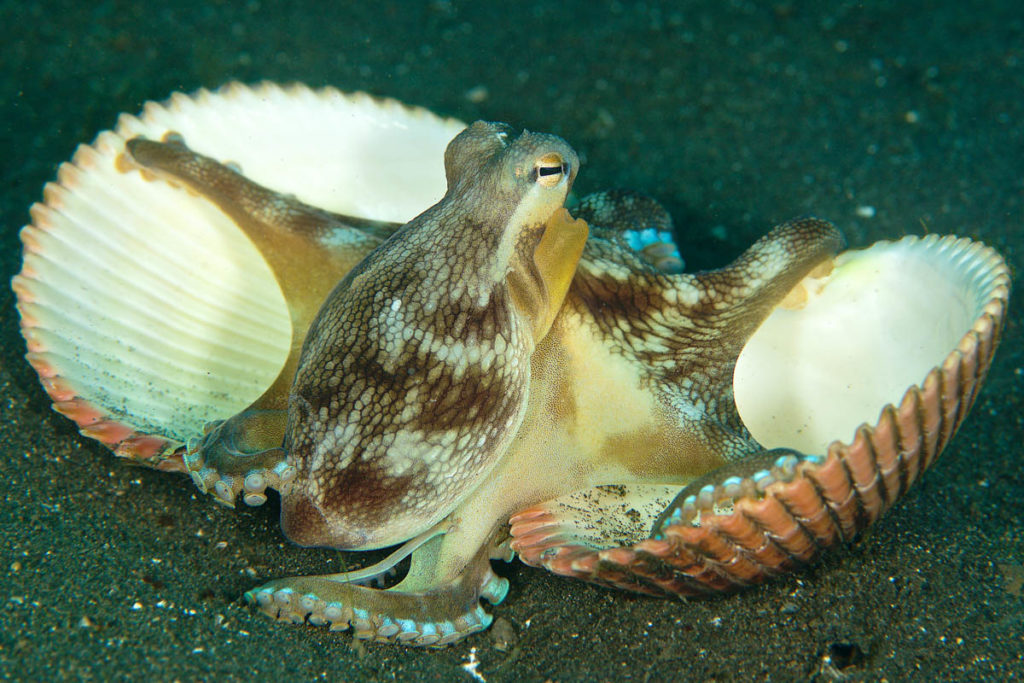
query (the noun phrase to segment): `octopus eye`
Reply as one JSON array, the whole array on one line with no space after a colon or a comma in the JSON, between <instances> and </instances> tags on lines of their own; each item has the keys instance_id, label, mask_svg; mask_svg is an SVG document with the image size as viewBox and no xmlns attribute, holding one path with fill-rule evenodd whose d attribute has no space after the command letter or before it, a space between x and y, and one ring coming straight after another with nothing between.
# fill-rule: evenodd
<instances>
[{"instance_id":1,"label":"octopus eye","mask_svg":"<svg viewBox=\"0 0 1024 683\"><path fill-rule=\"evenodd\" d=\"M561 156L555 153L551 153L541 157L536 161L534 169L534 176L537 182L545 187L555 187L569 172L569 164L563 160Z\"/></svg>"}]
</instances>

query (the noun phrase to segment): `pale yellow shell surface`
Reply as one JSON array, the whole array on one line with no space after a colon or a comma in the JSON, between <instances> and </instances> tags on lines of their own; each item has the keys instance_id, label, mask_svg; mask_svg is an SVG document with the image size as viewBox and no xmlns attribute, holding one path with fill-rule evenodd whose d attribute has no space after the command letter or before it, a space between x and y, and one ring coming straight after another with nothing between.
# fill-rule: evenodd
<instances>
[{"instance_id":1,"label":"pale yellow shell surface","mask_svg":"<svg viewBox=\"0 0 1024 683\"><path fill-rule=\"evenodd\" d=\"M989 301L1004 301L1008 280L1004 262L993 249L968 239L934 235L923 237L909 236L895 242L879 242L866 249L841 253L827 277L804 279L806 300L794 308L777 307L746 345L737 362L734 377L734 396L742 419L756 440L767 447L790 447L806 453L824 453L833 439L849 440L859 424L874 424L883 405L897 402L909 386L921 383L932 368L939 366L982 316Z\"/></svg>"}]
</instances>

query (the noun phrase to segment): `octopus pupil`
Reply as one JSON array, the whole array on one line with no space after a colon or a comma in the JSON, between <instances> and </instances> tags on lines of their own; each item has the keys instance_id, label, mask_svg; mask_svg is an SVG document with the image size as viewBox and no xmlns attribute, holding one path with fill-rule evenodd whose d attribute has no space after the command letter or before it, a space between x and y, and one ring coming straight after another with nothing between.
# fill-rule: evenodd
<instances>
[{"instance_id":1,"label":"octopus pupil","mask_svg":"<svg viewBox=\"0 0 1024 683\"><path fill-rule=\"evenodd\" d=\"M541 177L552 175L563 172L563 166L543 166L538 169Z\"/></svg>"}]
</instances>

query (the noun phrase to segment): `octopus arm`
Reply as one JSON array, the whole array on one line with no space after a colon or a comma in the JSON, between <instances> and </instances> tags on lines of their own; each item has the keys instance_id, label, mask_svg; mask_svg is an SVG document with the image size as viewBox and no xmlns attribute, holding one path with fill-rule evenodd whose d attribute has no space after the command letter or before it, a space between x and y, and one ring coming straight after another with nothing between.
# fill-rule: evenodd
<instances>
[{"instance_id":1,"label":"octopus arm","mask_svg":"<svg viewBox=\"0 0 1024 683\"><path fill-rule=\"evenodd\" d=\"M657 271L667 273L682 273L685 264L674 239L674 227L670 214L662 205L652 198L637 192L620 190L593 193L585 196L573 210L575 216L584 220L593 227L590 252L634 268L652 268Z\"/></svg>"},{"instance_id":2,"label":"octopus arm","mask_svg":"<svg viewBox=\"0 0 1024 683\"><path fill-rule=\"evenodd\" d=\"M296 470L287 464L282 446L287 418L287 399L305 337L319 306L336 283L398 226L389 223L331 213L303 203L293 197L270 190L242 175L238 170L189 149L182 138L168 134L162 143L138 137L128 141L121 163L126 172L137 168L146 179L181 187L204 198L230 217L256 246L274 273L288 306L291 322L292 340L288 356L275 381L248 407L227 419L207 424L203 435L190 443L184 462L200 490L213 491L218 501L231 506L239 494L251 506L264 503L266 487L287 491Z\"/></svg>"},{"instance_id":3,"label":"octopus arm","mask_svg":"<svg viewBox=\"0 0 1024 683\"><path fill-rule=\"evenodd\" d=\"M490 567L490 559L502 556L493 541L496 536L492 522L486 524L490 539L474 537L480 526L471 524L463 528L447 519L436 527L407 543L379 564L360 571L329 575L288 577L274 580L247 593L246 598L271 617L289 622L329 626L333 630L353 630L355 637L425 646L444 646L488 627L494 618L481 607L481 600L494 604L502 603L508 591L508 580L497 576ZM357 583L380 578L393 570L395 564L410 553L412 557L407 574L399 583L388 589L373 588Z\"/></svg>"}]
</instances>

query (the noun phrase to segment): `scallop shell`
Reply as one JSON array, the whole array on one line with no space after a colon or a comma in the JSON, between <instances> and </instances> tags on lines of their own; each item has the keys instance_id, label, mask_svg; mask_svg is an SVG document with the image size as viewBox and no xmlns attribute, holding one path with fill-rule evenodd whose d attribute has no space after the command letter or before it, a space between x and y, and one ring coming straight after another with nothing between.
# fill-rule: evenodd
<instances>
[{"instance_id":1,"label":"scallop shell","mask_svg":"<svg viewBox=\"0 0 1024 683\"><path fill-rule=\"evenodd\" d=\"M970 239L932 235L876 244L867 249L842 253L827 276L806 278L778 309L762 324L741 353L734 374L734 392L740 415L753 437L767 448L790 448L812 455L803 461L785 457L752 479L754 492L739 491L736 483L704 486L697 495L679 495L651 539L651 522L673 494L670 487L623 492L591 491L584 506L578 494L527 508L511 518L512 547L526 563L560 574L628 590L658 595L685 595L744 587L810 562L826 548L851 540L895 503L935 460L964 420L986 375L1003 326L1010 288L1009 267L995 251ZM641 522L623 530L624 508ZM602 530L603 520L612 520L619 527Z\"/></svg>"},{"instance_id":2,"label":"scallop shell","mask_svg":"<svg viewBox=\"0 0 1024 683\"><path fill-rule=\"evenodd\" d=\"M302 86L230 84L218 90L174 95L165 103L147 103L139 116L121 115L115 130L101 133L91 145L81 146L44 190L44 200L31 208L32 223L23 229L24 266L13 282L28 355L56 409L76 422L82 433L106 444L118 454L168 469L181 468L171 454L212 420L223 419L246 407L274 380L286 358L292 336L286 304L268 264L235 224L211 202L162 183L148 182L118 162L127 140L137 136L159 139L172 132L181 135L194 151L239 166L250 179L336 213L403 223L437 201L445 193L443 150L465 124L393 101Z\"/></svg>"}]
</instances>

